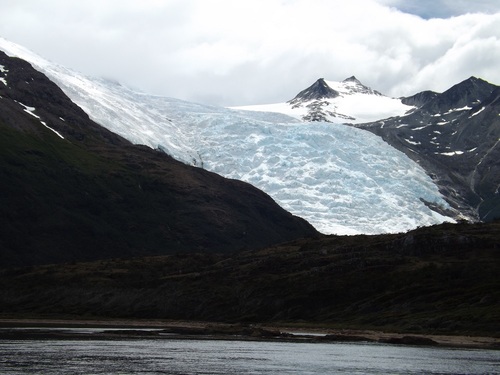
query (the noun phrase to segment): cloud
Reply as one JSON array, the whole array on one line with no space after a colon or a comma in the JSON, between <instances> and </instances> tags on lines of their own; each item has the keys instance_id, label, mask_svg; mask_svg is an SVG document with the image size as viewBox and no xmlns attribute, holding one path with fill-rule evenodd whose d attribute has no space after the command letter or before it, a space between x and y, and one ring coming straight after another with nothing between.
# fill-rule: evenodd
<instances>
[{"instance_id":1,"label":"cloud","mask_svg":"<svg viewBox=\"0 0 500 375\"><path fill-rule=\"evenodd\" d=\"M89 0L82 2L69 2L65 0L4 0L0 17L0 35L29 48L49 59L87 74L108 77L144 91L190 100L223 105L239 105L286 101L320 77L338 81L354 74L364 83L392 96L410 95L425 89L441 91L474 74L493 83L500 83L499 61L500 15L491 1L470 2L457 0L447 1L358 0L354 2L333 0ZM473 9L484 13L469 14Z\"/></svg>"},{"instance_id":2,"label":"cloud","mask_svg":"<svg viewBox=\"0 0 500 375\"><path fill-rule=\"evenodd\" d=\"M492 14L499 11L499 5L497 0L420 0L416 1L406 0L377 0L379 3L395 7L404 12L414 14L426 19L435 18L446 18L471 13L483 13Z\"/></svg>"}]
</instances>

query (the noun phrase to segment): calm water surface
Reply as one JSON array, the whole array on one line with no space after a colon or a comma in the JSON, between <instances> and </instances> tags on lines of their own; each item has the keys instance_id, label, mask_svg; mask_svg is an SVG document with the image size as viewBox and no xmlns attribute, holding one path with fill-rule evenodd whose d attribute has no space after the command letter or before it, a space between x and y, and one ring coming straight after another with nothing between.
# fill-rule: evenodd
<instances>
[{"instance_id":1,"label":"calm water surface","mask_svg":"<svg viewBox=\"0 0 500 375\"><path fill-rule=\"evenodd\" d=\"M301 343L166 339L158 340L69 340L0 340L0 374L322 374L500 374L500 351L411 347L360 343Z\"/></svg>"}]
</instances>

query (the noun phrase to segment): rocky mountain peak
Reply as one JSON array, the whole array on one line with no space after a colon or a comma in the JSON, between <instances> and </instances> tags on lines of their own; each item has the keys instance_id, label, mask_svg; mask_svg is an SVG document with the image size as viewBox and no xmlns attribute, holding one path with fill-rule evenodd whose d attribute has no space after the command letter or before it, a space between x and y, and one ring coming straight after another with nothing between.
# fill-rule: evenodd
<instances>
[{"instance_id":1,"label":"rocky mountain peak","mask_svg":"<svg viewBox=\"0 0 500 375\"><path fill-rule=\"evenodd\" d=\"M344 82L355 82L353 83L361 84L361 83L354 75L352 76L347 78L342 81Z\"/></svg>"},{"instance_id":2,"label":"rocky mountain peak","mask_svg":"<svg viewBox=\"0 0 500 375\"><path fill-rule=\"evenodd\" d=\"M379 92L363 84L353 75L341 81L331 81L320 78L307 88L298 93L293 99L286 102L282 110L285 114L294 114L304 122L335 122L344 121L354 123L368 122L377 119L401 115L412 109L409 105L402 103L400 99L391 98L383 95ZM260 110L267 111L266 106L257 106L251 110ZM277 111L275 104L271 112Z\"/></svg>"},{"instance_id":3,"label":"rocky mountain peak","mask_svg":"<svg viewBox=\"0 0 500 375\"><path fill-rule=\"evenodd\" d=\"M288 101L292 105L308 101L329 98L334 98L340 95L337 91L333 89L327 84L323 78L317 79L317 81L307 88L298 93L292 100Z\"/></svg>"},{"instance_id":4,"label":"rocky mountain peak","mask_svg":"<svg viewBox=\"0 0 500 375\"><path fill-rule=\"evenodd\" d=\"M383 95L379 92L361 83L354 75L343 80L342 83L345 86L346 90L345 94L354 94L359 93L364 94L379 95L379 96Z\"/></svg>"}]
</instances>

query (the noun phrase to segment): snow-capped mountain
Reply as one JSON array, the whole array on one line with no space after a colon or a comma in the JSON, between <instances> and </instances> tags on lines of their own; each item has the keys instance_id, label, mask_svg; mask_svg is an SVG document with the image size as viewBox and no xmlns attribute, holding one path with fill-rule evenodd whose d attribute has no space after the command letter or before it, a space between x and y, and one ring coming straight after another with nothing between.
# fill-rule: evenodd
<instances>
[{"instance_id":1,"label":"snow-capped mountain","mask_svg":"<svg viewBox=\"0 0 500 375\"><path fill-rule=\"evenodd\" d=\"M246 110L283 113L306 122L317 121L340 123L359 123L370 122L390 117L403 115L416 107L404 103L399 99L388 97L362 84L356 77L352 76L340 82L328 81L321 78L304 90L300 92L292 99L284 103L245 106L233 108Z\"/></svg>"},{"instance_id":2,"label":"snow-capped mountain","mask_svg":"<svg viewBox=\"0 0 500 375\"><path fill-rule=\"evenodd\" d=\"M303 217L323 233L350 234L363 233L370 234L405 231L420 226L452 221L450 207L424 169L401 152L390 146L379 137L366 131L343 125L323 122L304 122L286 114L238 110L192 103L175 99L138 93L114 82L91 78L45 60L21 47L0 38L0 49L11 55L25 59L59 85L70 98L88 113L93 120L133 142L160 149L180 160L218 173L226 177L247 181L269 194L281 205L295 215ZM381 113L402 113L412 108L366 88L361 93L358 81L350 79L338 85L328 86L345 98L350 96L356 99L337 108L339 113L365 120ZM366 108L374 110L367 114L360 109L360 98L366 98ZM349 105L358 112L346 111ZM9 84L7 75L3 84Z\"/></svg>"}]
</instances>

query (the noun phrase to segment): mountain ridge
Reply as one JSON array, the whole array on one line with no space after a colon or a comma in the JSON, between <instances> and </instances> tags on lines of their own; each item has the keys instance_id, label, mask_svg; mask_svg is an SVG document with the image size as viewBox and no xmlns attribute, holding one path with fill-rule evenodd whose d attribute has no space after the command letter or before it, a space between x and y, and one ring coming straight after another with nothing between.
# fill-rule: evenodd
<instances>
[{"instance_id":1,"label":"mountain ridge","mask_svg":"<svg viewBox=\"0 0 500 375\"><path fill-rule=\"evenodd\" d=\"M373 132L423 166L438 184L452 206L479 220L492 220L500 215L500 200L498 189L500 178L500 169L497 161L500 157L500 120L498 115L500 111L499 98L500 87L476 77L470 77L440 94L425 92L417 94L409 99L419 106L406 116L399 116L370 123L355 125L361 128Z\"/></svg>"}]
</instances>

